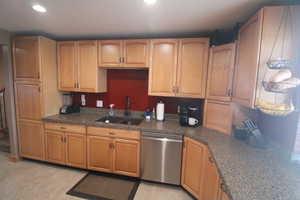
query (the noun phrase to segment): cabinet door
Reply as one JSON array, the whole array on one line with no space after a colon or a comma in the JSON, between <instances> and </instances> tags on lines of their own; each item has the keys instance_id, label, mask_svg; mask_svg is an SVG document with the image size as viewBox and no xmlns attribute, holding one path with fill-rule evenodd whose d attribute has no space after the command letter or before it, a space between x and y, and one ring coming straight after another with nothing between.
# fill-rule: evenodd
<instances>
[{"instance_id":1,"label":"cabinet door","mask_svg":"<svg viewBox=\"0 0 300 200\"><path fill-rule=\"evenodd\" d=\"M66 149L66 164L70 166L82 168L86 168L86 135L82 135L77 133L65 133Z\"/></svg>"},{"instance_id":2,"label":"cabinet door","mask_svg":"<svg viewBox=\"0 0 300 200\"><path fill-rule=\"evenodd\" d=\"M18 124L20 152L22 157L31 158L33 159L44 160L44 135L42 122L33 122L19 121Z\"/></svg>"},{"instance_id":3,"label":"cabinet door","mask_svg":"<svg viewBox=\"0 0 300 200\"><path fill-rule=\"evenodd\" d=\"M46 160L53 163L64 164L65 164L65 158L66 154L64 138L64 134L63 132L47 131L46 132L45 136L46 150Z\"/></svg>"},{"instance_id":4,"label":"cabinet door","mask_svg":"<svg viewBox=\"0 0 300 200\"><path fill-rule=\"evenodd\" d=\"M205 38L197 38L195 39L184 39L180 40L179 52L178 63L177 75L176 92L176 96L182 97L199 98L204 98L205 94L207 74L208 53L209 43L209 39Z\"/></svg>"},{"instance_id":5,"label":"cabinet door","mask_svg":"<svg viewBox=\"0 0 300 200\"><path fill-rule=\"evenodd\" d=\"M95 41L79 41L78 44L78 59L79 79L79 87L81 92L96 92L97 90L97 79L98 75L97 62L97 42Z\"/></svg>"},{"instance_id":6,"label":"cabinet door","mask_svg":"<svg viewBox=\"0 0 300 200\"><path fill-rule=\"evenodd\" d=\"M203 189L202 195L204 195L199 199L208 200L219 200L219 194L220 180L218 171L213 159L211 155L208 152L207 156L205 172L204 179L204 183L202 187Z\"/></svg>"},{"instance_id":7,"label":"cabinet door","mask_svg":"<svg viewBox=\"0 0 300 200\"><path fill-rule=\"evenodd\" d=\"M138 141L131 140L115 139L114 146L114 173L116 173L129 176L139 177L140 159L140 142Z\"/></svg>"},{"instance_id":8,"label":"cabinet door","mask_svg":"<svg viewBox=\"0 0 300 200\"><path fill-rule=\"evenodd\" d=\"M125 40L124 43L124 53L123 51L124 59L124 66L127 67L141 68L145 68L149 67L149 40Z\"/></svg>"},{"instance_id":9,"label":"cabinet door","mask_svg":"<svg viewBox=\"0 0 300 200\"><path fill-rule=\"evenodd\" d=\"M239 32L239 37L238 41L237 54L236 64L234 77L233 92L233 96L232 100L236 103L253 108L254 106L256 89L257 81L258 65L260 52L260 47L262 28L262 10L257 15L253 16L247 23L242 26Z\"/></svg>"},{"instance_id":10,"label":"cabinet door","mask_svg":"<svg viewBox=\"0 0 300 200\"><path fill-rule=\"evenodd\" d=\"M176 73L178 48L178 40L174 39L160 39L156 40L152 40L151 43L150 58L149 85L149 95L158 96L175 96Z\"/></svg>"},{"instance_id":11,"label":"cabinet door","mask_svg":"<svg viewBox=\"0 0 300 200\"><path fill-rule=\"evenodd\" d=\"M213 100L226 101L231 101L232 85L234 69L235 59L235 52L236 46L233 42L232 44L228 44L214 47L211 48L210 53L210 58L208 74L207 99Z\"/></svg>"},{"instance_id":12,"label":"cabinet door","mask_svg":"<svg viewBox=\"0 0 300 200\"><path fill-rule=\"evenodd\" d=\"M101 67L120 67L122 62L122 41L120 40L108 40L104 41L98 41L98 66Z\"/></svg>"},{"instance_id":13,"label":"cabinet door","mask_svg":"<svg viewBox=\"0 0 300 200\"><path fill-rule=\"evenodd\" d=\"M205 104L204 121L204 126L208 128L212 129L225 133L229 135L231 134L232 120L232 109L230 103L207 100L206 100Z\"/></svg>"},{"instance_id":14,"label":"cabinet door","mask_svg":"<svg viewBox=\"0 0 300 200\"><path fill-rule=\"evenodd\" d=\"M40 85L36 84L18 83L18 81L15 85L16 95L16 102L18 114L18 118L22 120L40 120L42 116L42 101L40 89Z\"/></svg>"},{"instance_id":15,"label":"cabinet door","mask_svg":"<svg viewBox=\"0 0 300 200\"><path fill-rule=\"evenodd\" d=\"M204 163L206 156L206 147L203 145L191 139L185 137L184 142L183 157L182 166L182 170L181 185L193 195L198 199L201 195L201 190L203 182L203 175L207 172L202 171L204 170L205 163Z\"/></svg>"},{"instance_id":16,"label":"cabinet door","mask_svg":"<svg viewBox=\"0 0 300 200\"><path fill-rule=\"evenodd\" d=\"M40 80L40 65L39 44L39 37L18 37L14 39L13 47L14 69L15 80L25 80L36 81Z\"/></svg>"},{"instance_id":17,"label":"cabinet door","mask_svg":"<svg viewBox=\"0 0 300 200\"><path fill-rule=\"evenodd\" d=\"M66 91L77 91L77 78L78 74L77 67L76 42L71 41L69 42L59 42L57 43L58 49L57 47L58 52L58 56L59 86L59 90Z\"/></svg>"},{"instance_id":18,"label":"cabinet door","mask_svg":"<svg viewBox=\"0 0 300 200\"><path fill-rule=\"evenodd\" d=\"M88 169L99 171L108 172L112 172L113 154L113 140L107 137L89 136L87 138L87 165Z\"/></svg>"}]
</instances>

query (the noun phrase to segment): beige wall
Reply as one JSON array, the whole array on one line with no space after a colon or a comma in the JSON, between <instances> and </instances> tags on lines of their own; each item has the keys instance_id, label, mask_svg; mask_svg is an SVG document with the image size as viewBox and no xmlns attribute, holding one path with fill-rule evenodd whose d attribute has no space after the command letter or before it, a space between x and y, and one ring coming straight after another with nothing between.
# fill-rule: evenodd
<instances>
[{"instance_id":1,"label":"beige wall","mask_svg":"<svg viewBox=\"0 0 300 200\"><path fill-rule=\"evenodd\" d=\"M0 48L0 89L5 88L4 79L4 72L3 59L2 52L2 48Z\"/></svg>"}]
</instances>

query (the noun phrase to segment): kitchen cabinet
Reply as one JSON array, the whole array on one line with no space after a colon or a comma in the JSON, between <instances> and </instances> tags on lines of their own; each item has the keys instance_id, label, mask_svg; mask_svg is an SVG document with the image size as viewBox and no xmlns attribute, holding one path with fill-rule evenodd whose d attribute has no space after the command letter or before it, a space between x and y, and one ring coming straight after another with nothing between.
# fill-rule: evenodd
<instances>
[{"instance_id":1,"label":"kitchen cabinet","mask_svg":"<svg viewBox=\"0 0 300 200\"><path fill-rule=\"evenodd\" d=\"M291 34L298 35L295 33L291 33L290 27L286 29L285 39L283 36L283 31L282 29L280 35L277 39L278 30L281 24L281 17L288 6L269 6L261 9L242 26L239 31L237 45L236 61L233 86L233 91L232 102L243 105L254 109L257 105L256 99L260 98L260 91L263 90L262 86L262 82L264 78L267 67L267 61L269 60L275 41L277 41L277 45L273 53L274 58L278 58L281 57L281 49L280 45L285 41L284 58L293 58L297 42L290 38ZM293 18L287 23L296 23L299 17L300 10L300 6L294 6L290 8ZM270 96L270 101L273 101L274 96ZM294 29L294 31L299 31L299 29ZM266 94L266 98L268 98L269 94Z\"/></svg>"},{"instance_id":2,"label":"kitchen cabinet","mask_svg":"<svg viewBox=\"0 0 300 200\"><path fill-rule=\"evenodd\" d=\"M205 160L206 165L204 171L205 171L204 178L204 183L202 187L203 191L202 194L202 198L199 199L208 200L219 200L219 195L220 179L219 175L218 170L210 153L207 153L206 162Z\"/></svg>"},{"instance_id":3,"label":"kitchen cabinet","mask_svg":"<svg viewBox=\"0 0 300 200\"><path fill-rule=\"evenodd\" d=\"M64 134L63 132L59 132L49 131L46 130L45 136L46 150L46 160L53 163L64 164L65 164L65 157L66 153L64 139Z\"/></svg>"},{"instance_id":4,"label":"kitchen cabinet","mask_svg":"<svg viewBox=\"0 0 300 200\"><path fill-rule=\"evenodd\" d=\"M40 81L41 77L40 78L41 72L40 47L40 39L41 38L33 36L35 37L16 37L13 42L13 46L14 76L14 80L17 81L27 80L28 81Z\"/></svg>"},{"instance_id":5,"label":"kitchen cabinet","mask_svg":"<svg viewBox=\"0 0 300 200\"><path fill-rule=\"evenodd\" d=\"M114 144L114 150L115 148L114 155L114 165L113 169L115 173L121 174L129 176L137 176L139 175L140 151L140 143L139 141L129 140L119 139L115 139Z\"/></svg>"},{"instance_id":6,"label":"kitchen cabinet","mask_svg":"<svg viewBox=\"0 0 300 200\"><path fill-rule=\"evenodd\" d=\"M237 61L235 71L233 91L233 101L249 107L254 107L255 93L257 78L258 69L260 44L261 38L262 25L263 15L263 10L260 10L256 15L252 17L249 21L242 26L239 32L238 46L237 55Z\"/></svg>"},{"instance_id":7,"label":"kitchen cabinet","mask_svg":"<svg viewBox=\"0 0 300 200\"><path fill-rule=\"evenodd\" d=\"M59 89L61 90L72 91L76 91L77 87L77 77L78 72L76 68L76 43L74 42L61 42L57 44L58 54L59 74Z\"/></svg>"},{"instance_id":8,"label":"kitchen cabinet","mask_svg":"<svg viewBox=\"0 0 300 200\"><path fill-rule=\"evenodd\" d=\"M113 152L112 148L113 143L113 139L106 137L92 136L88 135L90 136L87 136L87 168L92 170L99 171L108 172L112 172L113 166Z\"/></svg>"},{"instance_id":9,"label":"kitchen cabinet","mask_svg":"<svg viewBox=\"0 0 300 200\"><path fill-rule=\"evenodd\" d=\"M98 41L98 66L106 68L148 68L149 62L149 40L141 39L137 40L106 40Z\"/></svg>"},{"instance_id":10,"label":"kitchen cabinet","mask_svg":"<svg viewBox=\"0 0 300 200\"><path fill-rule=\"evenodd\" d=\"M148 91L149 95L158 96L175 96L176 74L177 63L178 51L178 39L159 39L157 40L151 40L151 49L150 54L151 56L149 76L149 89Z\"/></svg>"},{"instance_id":11,"label":"kitchen cabinet","mask_svg":"<svg viewBox=\"0 0 300 200\"><path fill-rule=\"evenodd\" d=\"M18 119L21 120L40 120L42 116L42 105L41 107L42 101L42 96L41 89L39 84L25 83L19 83L19 82L15 84L15 91L17 102L16 100L16 105L18 109Z\"/></svg>"},{"instance_id":12,"label":"kitchen cabinet","mask_svg":"<svg viewBox=\"0 0 300 200\"><path fill-rule=\"evenodd\" d=\"M49 162L80 168L86 168L87 159L86 156L86 131L85 127L77 125L73 125L56 123L44 123L45 130L46 156L46 160ZM75 129L78 131L69 132L69 131Z\"/></svg>"},{"instance_id":13,"label":"kitchen cabinet","mask_svg":"<svg viewBox=\"0 0 300 200\"><path fill-rule=\"evenodd\" d=\"M182 170L181 185L195 197L198 199L200 199L202 192L203 181L204 175L206 172L204 170L205 166L206 152L207 154L206 147L206 146L187 137L185 137L184 140L183 158L182 163Z\"/></svg>"},{"instance_id":14,"label":"kitchen cabinet","mask_svg":"<svg viewBox=\"0 0 300 200\"><path fill-rule=\"evenodd\" d=\"M58 57L59 79L59 90L64 91L93 92L107 92L106 74L106 70L98 68L97 63L97 41L84 41L68 41L58 42Z\"/></svg>"},{"instance_id":15,"label":"kitchen cabinet","mask_svg":"<svg viewBox=\"0 0 300 200\"><path fill-rule=\"evenodd\" d=\"M59 109L61 106L61 96L57 90L57 75L56 52L56 42L47 38L39 36L24 37L20 36L14 38L13 43L14 78L14 85L16 102L17 122L19 143L21 156L23 157L40 160L44 160L45 157L44 152L45 145L43 128L41 118L47 116L57 114Z\"/></svg>"},{"instance_id":16,"label":"kitchen cabinet","mask_svg":"<svg viewBox=\"0 0 300 200\"><path fill-rule=\"evenodd\" d=\"M213 100L229 102L231 101L232 86L234 70L236 46L234 42L230 44L227 44L219 46L215 46L210 48L210 59L208 73L206 99Z\"/></svg>"},{"instance_id":17,"label":"kitchen cabinet","mask_svg":"<svg viewBox=\"0 0 300 200\"><path fill-rule=\"evenodd\" d=\"M195 98L204 98L205 94L207 69L208 52L209 40L206 38L195 38L193 39L156 39L151 41L150 59L149 86L149 95L158 96L173 96Z\"/></svg>"},{"instance_id":18,"label":"kitchen cabinet","mask_svg":"<svg viewBox=\"0 0 300 200\"><path fill-rule=\"evenodd\" d=\"M140 134L138 131L124 130L106 128L94 127L87 127L87 145L88 169L96 170L97 171L110 172L123 175L136 177L140 177Z\"/></svg>"},{"instance_id":19,"label":"kitchen cabinet","mask_svg":"<svg viewBox=\"0 0 300 200\"><path fill-rule=\"evenodd\" d=\"M176 96L181 97L200 98L204 98L205 94L207 74L208 52L209 43L209 39L205 38L196 38L194 39L183 39L179 40L179 46L178 65L177 69L176 90Z\"/></svg>"},{"instance_id":20,"label":"kitchen cabinet","mask_svg":"<svg viewBox=\"0 0 300 200\"><path fill-rule=\"evenodd\" d=\"M204 116L204 127L219 131L226 134L231 135L232 123L232 118L233 114L231 106L232 105L228 102L223 102L208 100L205 101Z\"/></svg>"},{"instance_id":21,"label":"kitchen cabinet","mask_svg":"<svg viewBox=\"0 0 300 200\"><path fill-rule=\"evenodd\" d=\"M18 123L19 147L21 156L24 157L39 160L44 160L44 135L43 126L41 122L31 122L19 120Z\"/></svg>"}]
</instances>

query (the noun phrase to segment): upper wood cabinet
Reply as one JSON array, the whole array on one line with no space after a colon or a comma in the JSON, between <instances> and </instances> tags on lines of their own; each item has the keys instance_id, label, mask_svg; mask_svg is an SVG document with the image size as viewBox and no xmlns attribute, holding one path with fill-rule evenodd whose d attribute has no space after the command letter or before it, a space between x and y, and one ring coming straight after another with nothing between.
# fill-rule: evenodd
<instances>
[{"instance_id":1,"label":"upper wood cabinet","mask_svg":"<svg viewBox=\"0 0 300 200\"><path fill-rule=\"evenodd\" d=\"M209 40L206 38L195 38L193 39L157 39L151 41L150 59L149 86L149 95L158 96L172 96L196 98L205 98L207 67Z\"/></svg>"},{"instance_id":2,"label":"upper wood cabinet","mask_svg":"<svg viewBox=\"0 0 300 200\"><path fill-rule=\"evenodd\" d=\"M58 56L59 78L59 90L64 91L69 91L92 92L107 92L106 73L106 69L99 69L97 65L97 41L69 41L67 42L58 42Z\"/></svg>"},{"instance_id":3,"label":"upper wood cabinet","mask_svg":"<svg viewBox=\"0 0 300 200\"><path fill-rule=\"evenodd\" d=\"M23 157L32 158L30 159L44 160L45 155L44 150L44 135L43 126L42 122L34 122L22 121L18 121L18 129L19 135L18 133L19 139L19 147L21 156Z\"/></svg>"},{"instance_id":4,"label":"upper wood cabinet","mask_svg":"<svg viewBox=\"0 0 300 200\"><path fill-rule=\"evenodd\" d=\"M149 40L139 39L141 40L108 40L98 41L98 66L106 68L115 68L113 67L120 68L148 68L149 62Z\"/></svg>"},{"instance_id":5,"label":"upper wood cabinet","mask_svg":"<svg viewBox=\"0 0 300 200\"><path fill-rule=\"evenodd\" d=\"M235 43L231 43L233 44L228 44L219 46L211 47L210 52L210 59L208 73L207 87L207 91L206 98L210 100L231 101L232 86L234 70L235 58L236 47Z\"/></svg>"},{"instance_id":6,"label":"upper wood cabinet","mask_svg":"<svg viewBox=\"0 0 300 200\"><path fill-rule=\"evenodd\" d=\"M178 53L178 46L179 44L177 39L159 39L151 41L151 48L150 55L151 59L149 75L149 92L148 90L149 95L162 96L175 96L176 74L177 63Z\"/></svg>"},{"instance_id":7,"label":"upper wood cabinet","mask_svg":"<svg viewBox=\"0 0 300 200\"><path fill-rule=\"evenodd\" d=\"M98 41L98 66L103 67L120 67L122 62L122 53L123 49L122 40L104 40L102 41Z\"/></svg>"},{"instance_id":8,"label":"upper wood cabinet","mask_svg":"<svg viewBox=\"0 0 300 200\"><path fill-rule=\"evenodd\" d=\"M245 24L241 28L239 32L238 46L236 64L234 79L233 92L233 101L240 104L251 107L254 107L256 86L258 69L259 58L260 50L260 46L262 27L263 13L263 9L254 16Z\"/></svg>"},{"instance_id":9,"label":"upper wood cabinet","mask_svg":"<svg viewBox=\"0 0 300 200\"><path fill-rule=\"evenodd\" d=\"M200 199L202 193L203 179L204 175L206 172L204 171L206 155L207 151L206 150L206 146L189 138L185 137L184 140L183 158L182 165L182 170L181 185L187 190L194 196L198 199Z\"/></svg>"},{"instance_id":10,"label":"upper wood cabinet","mask_svg":"<svg viewBox=\"0 0 300 200\"><path fill-rule=\"evenodd\" d=\"M280 36L277 38L279 28L281 24L282 17L285 13L287 6L271 6L262 8L259 12L247 21L241 28L239 32L239 38L237 44L237 54L233 87L233 94L232 101L239 104L252 108L255 108L256 104L256 99L260 97L260 91L263 90L262 86L262 82L264 78L267 67L267 62L270 57L275 42L278 41L274 52L273 59L282 56L281 48L280 46L284 40L285 45L284 52L284 58L296 58L295 54L297 46L297 42L295 42L295 38L291 38L291 35L299 35L299 26L294 25L293 34L291 28L286 28L285 30L281 30ZM300 6L292 6L290 7L293 18L289 18L289 23L293 25L292 23L297 23L300 15ZM286 31L285 38L283 32ZM272 101L273 99L271 95Z\"/></svg>"},{"instance_id":11,"label":"upper wood cabinet","mask_svg":"<svg viewBox=\"0 0 300 200\"><path fill-rule=\"evenodd\" d=\"M206 100L205 102L204 115L204 127L219 131L229 135L231 135L232 125L232 118L233 114L231 106L231 104L227 102L223 102L210 100Z\"/></svg>"},{"instance_id":12,"label":"upper wood cabinet","mask_svg":"<svg viewBox=\"0 0 300 200\"><path fill-rule=\"evenodd\" d=\"M197 38L193 39L184 39L180 40L179 45L178 66L177 71L176 96L184 97L204 98L205 94L206 83L207 75L208 51L209 45L209 39L205 38Z\"/></svg>"},{"instance_id":13,"label":"upper wood cabinet","mask_svg":"<svg viewBox=\"0 0 300 200\"><path fill-rule=\"evenodd\" d=\"M76 91L77 87L77 83L78 71L76 65L77 65L76 44L75 42L59 42L57 46L58 46L58 55L59 75L59 89L61 90L72 91Z\"/></svg>"},{"instance_id":14,"label":"upper wood cabinet","mask_svg":"<svg viewBox=\"0 0 300 200\"><path fill-rule=\"evenodd\" d=\"M40 48L40 39L41 38L33 36L35 37L16 37L13 42L13 50L14 72L14 76L15 80L17 80L40 81L41 77L41 69Z\"/></svg>"}]
</instances>

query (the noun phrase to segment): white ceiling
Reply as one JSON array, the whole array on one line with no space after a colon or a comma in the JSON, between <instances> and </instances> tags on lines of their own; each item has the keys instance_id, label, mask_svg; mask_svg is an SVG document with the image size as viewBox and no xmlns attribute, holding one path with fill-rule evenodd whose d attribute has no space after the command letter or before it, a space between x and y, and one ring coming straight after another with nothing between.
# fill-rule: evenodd
<instances>
[{"instance_id":1,"label":"white ceiling","mask_svg":"<svg viewBox=\"0 0 300 200\"><path fill-rule=\"evenodd\" d=\"M59 38L68 37L94 37L132 35L143 35L197 33L201 33L211 31L216 29L233 27L237 22L242 21L249 16L263 4L271 2L273 0L157 0L156 4L152 6L148 6L141 0L0 0L0 28L13 32L44 32ZM39 3L47 8L48 13L37 13L31 8L34 3Z\"/></svg>"}]
</instances>

